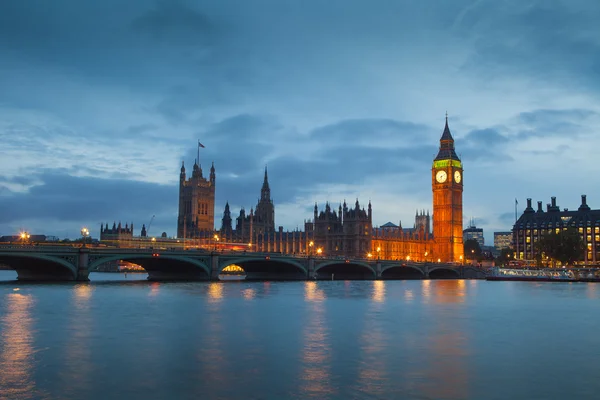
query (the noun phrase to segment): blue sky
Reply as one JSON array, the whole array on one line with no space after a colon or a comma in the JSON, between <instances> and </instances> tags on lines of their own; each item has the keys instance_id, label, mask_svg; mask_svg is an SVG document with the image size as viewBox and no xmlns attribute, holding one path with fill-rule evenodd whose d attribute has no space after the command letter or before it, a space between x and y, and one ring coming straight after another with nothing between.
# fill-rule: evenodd
<instances>
[{"instance_id":1,"label":"blue sky","mask_svg":"<svg viewBox=\"0 0 600 400\"><path fill-rule=\"evenodd\" d=\"M600 188L595 177L600 107L600 2L593 0L362 1L342 0L217 0L143 0L84 2L77 0L8 0L0 2L0 221L0 234L11 234L20 230L74 237L85 224L96 237L101 222L132 221L139 227L156 215L151 234L175 233L180 161L192 167L198 138L204 143L200 160L206 174L214 160L217 174L217 225L227 200L234 211L257 204L264 166L268 164L277 224L293 230L311 216L314 203L372 200L375 225L402 220L404 226L412 226L416 209L431 209L431 165L448 110L451 129L464 164L464 226L472 216L491 242L493 230L509 230L514 219L514 199L518 197L521 210L527 196L545 203L555 194L561 207L576 208L585 193L592 208L600 208Z\"/></svg>"}]
</instances>

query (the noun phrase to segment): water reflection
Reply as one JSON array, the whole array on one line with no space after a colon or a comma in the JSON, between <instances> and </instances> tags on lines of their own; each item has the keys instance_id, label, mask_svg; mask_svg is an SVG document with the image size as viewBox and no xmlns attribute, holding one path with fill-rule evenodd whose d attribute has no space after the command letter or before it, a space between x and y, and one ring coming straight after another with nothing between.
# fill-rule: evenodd
<instances>
[{"instance_id":1,"label":"water reflection","mask_svg":"<svg viewBox=\"0 0 600 400\"><path fill-rule=\"evenodd\" d=\"M357 387L355 390L362 393L362 397L373 397L378 398L385 395L386 389L384 385L385 379L386 367L384 358L386 349L389 348L386 341L387 333L385 332L381 318L379 316L385 305L385 281L374 281L372 301L367 312L363 332L360 339L361 360L358 365L359 366Z\"/></svg>"},{"instance_id":2,"label":"water reflection","mask_svg":"<svg viewBox=\"0 0 600 400\"><path fill-rule=\"evenodd\" d=\"M302 364L301 379L303 383L301 389L304 398L321 398L333 392L333 386L330 382L330 370L331 356L330 351L328 324L326 320L326 312L323 303L325 296L324 291L318 288L317 283L313 281L309 281L304 284L305 291L304 298L310 304L307 308L308 321L304 324L303 337Z\"/></svg>"},{"instance_id":3,"label":"water reflection","mask_svg":"<svg viewBox=\"0 0 600 400\"><path fill-rule=\"evenodd\" d=\"M160 283L158 282L153 282L149 284L150 288L149 297L157 297L160 291Z\"/></svg>"},{"instance_id":4,"label":"water reflection","mask_svg":"<svg viewBox=\"0 0 600 400\"><path fill-rule=\"evenodd\" d=\"M223 284L214 282L209 284L208 289L208 296L209 302L213 303L222 301L223 295Z\"/></svg>"},{"instance_id":5,"label":"water reflection","mask_svg":"<svg viewBox=\"0 0 600 400\"><path fill-rule=\"evenodd\" d=\"M93 290L93 285L86 283L80 283L75 285L72 294L72 299L73 311L70 315L68 326L68 330L69 334L64 347L64 352L66 360L65 367L61 372L64 393L71 396L76 396L91 391L92 385L92 370L93 362L89 340L92 335L92 328L91 301Z\"/></svg>"},{"instance_id":6,"label":"water reflection","mask_svg":"<svg viewBox=\"0 0 600 400\"><path fill-rule=\"evenodd\" d=\"M466 290L466 282L462 280L441 280L432 282L426 285L428 296L434 301L436 309L434 323L423 343L424 354L419 355L425 360L424 369L416 372L416 376L412 375L413 382L419 382L417 390L429 398L460 399L468 398L468 384L467 361L469 341L466 335L470 328L464 325L470 320L462 313L466 312L462 306L456 306L465 302Z\"/></svg>"},{"instance_id":7,"label":"water reflection","mask_svg":"<svg viewBox=\"0 0 600 400\"><path fill-rule=\"evenodd\" d=\"M594 299L598 298L597 287L598 283L592 282L588 282L586 286L586 297L589 299Z\"/></svg>"},{"instance_id":8,"label":"water reflection","mask_svg":"<svg viewBox=\"0 0 600 400\"><path fill-rule=\"evenodd\" d=\"M385 281L381 280L375 280L377 281L373 281L373 285L372 300L380 303L384 302L385 298Z\"/></svg>"},{"instance_id":9,"label":"water reflection","mask_svg":"<svg viewBox=\"0 0 600 400\"><path fill-rule=\"evenodd\" d=\"M245 300L251 300L255 298L256 294L256 290L252 288L247 288L242 291L242 294Z\"/></svg>"},{"instance_id":10,"label":"water reflection","mask_svg":"<svg viewBox=\"0 0 600 400\"><path fill-rule=\"evenodd\" d=\"M305 301L314 302L319 302L325 300L326 296L323 290L318 288L317 282L311 281L306 281L304 287L304 295Z\"/></svg>"},{"instance_id":11,"label":"water reflection","mask_svg":"<svg viewBox=\"0 0 600 400\"><path fill-rule=\"evenodd\" d=\"M36 384L32 376L34 365L33 335L32 330L33 320L31 316L32 307L34 303L32 296L14 292L1 297L2 302L6 302L7 314L1 319L0 330L2 341L2 350L0 354L0 398L16 398L20 399L39 398L43 395L36 390Z\"/></svg>"}]
</instances>

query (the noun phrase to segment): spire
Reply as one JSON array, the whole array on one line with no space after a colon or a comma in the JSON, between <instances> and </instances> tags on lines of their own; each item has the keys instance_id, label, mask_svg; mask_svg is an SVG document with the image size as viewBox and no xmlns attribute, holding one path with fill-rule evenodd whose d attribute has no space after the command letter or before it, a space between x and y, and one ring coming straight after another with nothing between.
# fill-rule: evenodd
<instances>
[{"instance_id":1,"label":"spire","mask_svg":"<svg viewBox=\"0 0 600 400\"><path fill-rule=\"evenodd\" d=\"M444 129L442 135L440 139L440 146L439 151L434 161L443 160L455 160L460 161L460 159L456 153L454 147L454 140L450 131L448 123L448 117L446 112L446 120Z\"/></svg>"},{"instance_id":2,"label":"spire","mask_svg":"<svg viewBox=\"0 0 600 400\"><path fill-rule=\"evenodd\" d=\"M184 161L182 161L181 172L181 173L185 173L185 170Z\"/></svg>"},{"instance_id":3,"label":"spire","mask_svg":"<svg viewBox=\"0 0 600 400\"><path fill-rule=\"evenodd\" d=\"M268 178L267 166L265 165L264 179L263 184L261 190L261 200L268 202L270 201L270 189L269 185Z\"/></svg>"}]
</instances>

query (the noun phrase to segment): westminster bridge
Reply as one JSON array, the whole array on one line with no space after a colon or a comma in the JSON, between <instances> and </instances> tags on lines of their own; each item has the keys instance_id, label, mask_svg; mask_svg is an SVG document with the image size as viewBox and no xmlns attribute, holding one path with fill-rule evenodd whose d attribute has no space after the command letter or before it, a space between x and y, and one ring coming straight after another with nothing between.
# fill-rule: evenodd
<instances>
[{"instance_id":1,"label":"westminster bridge","mask_svg":"<svg viewBox=\"0 0 600 400\"><path fill-rule=\"evenodd\" d=\"M32 280L87 281L90 272L97 271L100 266L110 262L125 261L139 265L147 271L150 280L218 280L223 269L232 264L242 267L246 274L246 280L345 280L360 279L364 280L385 279L456 279L485 278L484 272L478 268L453 264L367 259L353 259L284 255L276 253L236 252L219 252L184 250L112 248L92 247L11 245L0 247L0 263L17 271L19 280Z\"/></svg>"}]
</instances>

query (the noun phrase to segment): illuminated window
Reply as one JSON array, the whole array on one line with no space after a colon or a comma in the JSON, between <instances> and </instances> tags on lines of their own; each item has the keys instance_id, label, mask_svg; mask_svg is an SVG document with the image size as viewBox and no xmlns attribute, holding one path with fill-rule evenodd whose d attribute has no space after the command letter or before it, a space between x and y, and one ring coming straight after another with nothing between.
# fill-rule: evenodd
<instances>
[{"instance_id":1,"label":"illuminated window","mask_svg":"<svg viewBox=\"0 0 600 400\"><path fill-rule=\"evenodd\" d=\"M530 237L526 237L526 243L530 243Z\"/></svg>"},{"instance_id":2,"label":"illuminated window","mask_svg":"<svg viewBox=\"0 0 600 400\"><path fill-rule=\"evenodd\" d=\"M557 229L556 227L555 232L557 235L560 231L560 229L558 228Z\"/></svg>"},{"instance_id":3,"label":"illuminated window","mask_svg":"<svg viewBox=\"0 0 600 400\"><path fill-rule=\"evenodd\" d=\"M595 234L599 234L600 232L600 227L596 226L594 230Z\"/></svg>"},{"instance_id":4,"label":"illuminated window","mask_svg":"<svg viewBox=\"0 0 600 400\"><path fill-rule=\"evenodd\" d=\"M583 233L583 229L581 226L579 229L579 233Z\"/></svg>"},{"instance_id":5,"label":"illuminated window","mask_svg":"<svg viewBox=\"0 0 600 400\"><path fill-rule=\"evenodd\" d=\"M590 242L591 242L592 238L591 240L591 235L588 235L587 237L587 241Z\"/></svg>"}]
</instances>

